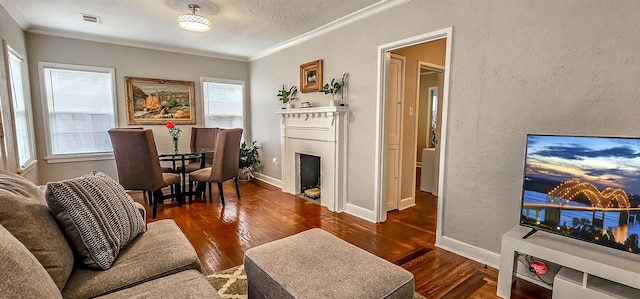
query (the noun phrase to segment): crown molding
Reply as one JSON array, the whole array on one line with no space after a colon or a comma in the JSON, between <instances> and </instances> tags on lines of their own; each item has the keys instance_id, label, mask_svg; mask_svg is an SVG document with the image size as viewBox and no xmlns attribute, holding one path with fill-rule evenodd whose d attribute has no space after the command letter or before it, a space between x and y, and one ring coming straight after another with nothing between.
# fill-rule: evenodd
<instances>
[{"instance_id":1,"label":"crown molding","mask_svg":"<svg viewBox=\"0 0 640 299\"><path fill-rule=\"evenodd\" d=\"M265 57L315 38L337 29L341 28L358 21L385 11L402 4L403 4L412 0L388 0L380 3L373 4L332 22L326 24L313 30L286 41L275 46L259 52L255 55L250 57L248 61L254 61Z\"/></svg>"},{"instance_id":2,"label":"crown molding","mask_svg":"<svg viewBox=\"0 0 640 299\"><path fill-rule=\"evenodd\" d=\"M73 32L53 30L38 28L34 28L27 30L27 32L37 34L66 38L89 41L125 46L147 49L197 56L243 62L248 62L248 58L240 56L228 55L210 52L204 50L198 51L200 50L179 48L137 41L126 40L102 36L98 36Z\"/></svg>"},{"instance_id":3,"label":"crown molding","mask_svg":"<svg viewBox=\"0 0 640 299\"><path fill-rule=\"evenodd\" d=\"M412 0L388 0L373 4L341 18L267 49L258 52L254 55L247 57L210 52L205 50L187 49L129 40L107 37L43 28L33 28L22 12L13 0L0 0L0 4L6 9L9 14L23 30L30 33L97 42L147 49L156 50L221 59L244 62L249 62L257 60L302 43L371 16L375 15Z\"/></svg>"},{"instance_id":4,"label":"crown molding","mask_svg":"<svg viewBox=\"0 0 640 299\"><path fill-rule=\"evenodd\" d=\"M30 26L30 24L27 20L24 15L15 2L16 1L10 0L0 0L0 4L8 13L20 27L24 30Z\"/></svg>"}]
</instances>

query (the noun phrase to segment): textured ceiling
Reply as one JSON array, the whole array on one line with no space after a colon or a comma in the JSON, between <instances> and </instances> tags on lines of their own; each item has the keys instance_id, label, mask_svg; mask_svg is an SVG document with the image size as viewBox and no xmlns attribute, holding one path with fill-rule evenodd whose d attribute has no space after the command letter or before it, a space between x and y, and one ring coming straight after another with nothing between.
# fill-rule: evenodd
<instances>
[{"instance_id":1,"label":"textured ceiling","mask_svg":"<svg viewBox=\"0 0 640 299\"><path fill-rule=\"evenodd\" d=\"M370 9L389 1L386 0L180 0L0 0L3 5L25 30L32 32L135 45L147 47L217 56L228 56L244 59L250 58L306 33L367 7ZM186 5L190 3L198 4L201 8L197 13L210 19L212 23L212 30L204 33L194 33L181 30L175 24L176 15L190 12ZM101 23L97 24L82 21L82 13L101 17Z\"/></svg>"}]
</instances>

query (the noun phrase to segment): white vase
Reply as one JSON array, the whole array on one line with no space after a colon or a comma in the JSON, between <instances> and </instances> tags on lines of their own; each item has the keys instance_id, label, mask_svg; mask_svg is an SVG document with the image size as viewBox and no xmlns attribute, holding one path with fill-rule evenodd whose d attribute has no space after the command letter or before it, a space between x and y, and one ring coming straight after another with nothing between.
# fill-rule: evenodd
<instances>
[{"instance_id":1,"label":"white vase","mask_svg":"<svg viewBox=\"0 0 640 299\"><path fill-rule=\"evenodd\" d=\"M286 106L287 109L293 109L293 105L291 103L287 103Z\"/></svg>"},{"instance_id":2,"label":"white vase","mask_svg":"<svg viewBox=\"0 0 640 299\"><path fill-rule=\"evenodd\" d=\"M336 102L335 104L335 100L331 99L333 100L330 100L329 105L331 107L335 106Z\"/></svg>"}]
</instances>

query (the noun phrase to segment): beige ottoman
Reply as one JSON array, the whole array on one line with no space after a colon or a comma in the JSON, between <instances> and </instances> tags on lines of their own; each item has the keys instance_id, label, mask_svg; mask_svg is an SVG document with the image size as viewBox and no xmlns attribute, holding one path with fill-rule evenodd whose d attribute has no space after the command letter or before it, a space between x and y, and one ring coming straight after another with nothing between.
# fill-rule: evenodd
<instances>
[{"instance_id":1,"label":"beige ottoman","mask_svg":"<svg viewBox=\"0 0 640 299\"><path fill-rule=\"evenodd\" d=\"M348 243L321 229L313 229L247 250L244 257L244 265L247 276L249 298L356 298L360 299L375 298L413 298L414 290L414 282L413 275L404 269Z\"/></svg>"}]
</instances>

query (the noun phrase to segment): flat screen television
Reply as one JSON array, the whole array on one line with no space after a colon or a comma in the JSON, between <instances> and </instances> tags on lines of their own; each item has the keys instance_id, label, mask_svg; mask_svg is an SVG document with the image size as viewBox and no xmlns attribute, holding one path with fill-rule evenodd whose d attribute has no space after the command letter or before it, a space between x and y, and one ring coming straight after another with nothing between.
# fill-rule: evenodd
<instances>
[{"instance_id":1,"label":"flat screen television","mask_svg":"<svg viewBox=\"0 0 640 299\"><path fill-rule=\"evenodd\" d=\"M637 254L640 253L639 243L640 227L640 138L600 137L544 135L528 135L526 150L520 224L533 229L545 231Z\"/></svg>"}]
</instances>

